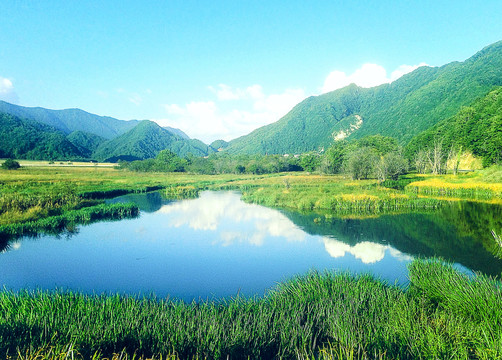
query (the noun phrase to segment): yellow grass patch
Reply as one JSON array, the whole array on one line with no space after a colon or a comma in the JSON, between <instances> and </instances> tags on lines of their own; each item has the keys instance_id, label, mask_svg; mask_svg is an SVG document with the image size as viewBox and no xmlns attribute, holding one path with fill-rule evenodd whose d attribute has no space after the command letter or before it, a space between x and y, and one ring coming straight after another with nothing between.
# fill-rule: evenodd
<instances>
[{"instance_id":1,"label":"yellow grass patch","mask_svg":"<svg viewBox=\"0 0 502 360\"><path fill-rule=\"evenodd\" d=\"M407 194L401 193L392 192L388 194L388 197L394 199L407 199L410 197Z\"/></svg>"},{"instance_id":2,"label":"yellow grass patch","mask_svg":"<svg viewBox=\"0 0 502 360\"><path fill-rule=\"evenodd\" d=\"M379 198L380 197L368 194L343 194L339 197L344 200L347 201L351 201L355 202L355 201L374 200L378 200Z\"/></svg>"},{"instance_id":3,"label":"yellow grass patch","mask_svg":"<svg viewBox=\"0 0 502 360\"><path fill-rule=\"evenodd\" d=\"M408 185L409 187L426 188L434 188L452 190L457 190L466 189L470 190L479 189L484 189L492 191L498 193L502 192L502 184L498 183L489 183L473 181L467 182L447 182L440 178L434 178L421 181L413 182ZM449 181L451 178L446 177Z\"/></svg>"}]
</instances>

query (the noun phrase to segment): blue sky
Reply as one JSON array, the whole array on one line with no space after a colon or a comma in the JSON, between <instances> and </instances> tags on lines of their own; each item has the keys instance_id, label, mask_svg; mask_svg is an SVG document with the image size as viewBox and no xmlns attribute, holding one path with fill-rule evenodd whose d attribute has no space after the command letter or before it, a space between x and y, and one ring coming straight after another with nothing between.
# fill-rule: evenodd
<instances>
[{"instance_id":1,"label":"blue sky","mask_svg":"<svg viewBox=\"0 0 502 360\"><path fill-rule=\"evenodd\" d=\"M354 82L367 87L390 81L420 65L440 66L453 61L463 61L485 46L502 39L502 0L487 0L479 3L471 0L441 1L237 1L108 1L2 0L0 4L0 99L26 106L39 106L53 109L80 108L89 112L124 119L152 119L163 125L170 125L206 142L221 138L228 140L247 133L256 128L277 120L301 100Z\"/></svg>"}]
</instances>

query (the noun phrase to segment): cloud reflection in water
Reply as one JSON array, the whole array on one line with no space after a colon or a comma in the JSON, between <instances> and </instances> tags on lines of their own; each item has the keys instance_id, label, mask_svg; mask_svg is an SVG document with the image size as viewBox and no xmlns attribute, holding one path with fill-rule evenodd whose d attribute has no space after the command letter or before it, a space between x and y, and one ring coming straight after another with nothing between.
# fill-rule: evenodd
<instances>
[{"instance_id":1,"label":"cloud reflection in water","mask_svg":"<svg viewBox=\"0 0 502 360\"><path fill-rule=\"evenodd\" d=\"M301 230L289 219L278 211L257 205L241 202L239 193L233 192L218 193L212 192L203 192L198 199L181 201L164 206L158 211L170 215L169 226L177 227L188 226L194 230L215 231L220 231L220 237L222 245L227 246L237 242L245 241L253 245L260 246L266 237L282 237L289 241L305 241L306 233Z\"/></svg>"},{"instance_id":2,"label":"cloud reflection in water","mask_svg":"<svg viewBox=\"0 0 502 360\"><path fill-rule=\"evenodd\" d=\"M346 253L352 254L355 258L359 259L366 264L372 264L381 261L385 256L386 251L389 250L390 255L401 261L406 261L411 260L411 257L395 249L388 245L384 245L376 243L365 241L355 244L357 245L352 246L331 238L324 237L323 240L326 251L330 254L331 257L336 258L342 257L346 255Z\"/></svg>"},{"instance_id":3,"label":"cloud reflection in water","mask_svg":"<svg viewBox=\"0 0 502 360\"><path fill-rule=\"evenodd\" d=\"M240 198L240 194L233 192L202 192L200 198L181 201L163 206L159 211L170 216L168 226L173 227L187 226L194 230L209 231L219 231L218 243L225 247L235 243L244 242L257 246L261 246L267 237L282 237L291 242L300 242L305 241L307 234L292 222L288 217L276 210L257 205L244 203ZM351 254L365 264L371 264L381 261L385 256L387 252L392 256L403 262L412 258L387 245L364 241L352 246L332 238L322 237L325 249L331 257L338 258L343 257L347 254Z\"/></svg>"}]
</instances>

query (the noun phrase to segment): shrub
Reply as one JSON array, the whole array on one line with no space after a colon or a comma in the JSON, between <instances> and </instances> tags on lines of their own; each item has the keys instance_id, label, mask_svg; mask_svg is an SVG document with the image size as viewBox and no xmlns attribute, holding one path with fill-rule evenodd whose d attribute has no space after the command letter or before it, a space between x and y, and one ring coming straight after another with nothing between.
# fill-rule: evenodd
<instances>
[{"instance_id":1,"label":"shrub","mask_svg":"<svg viewBox=\"0 0 502 360\"><path fill-rule=\"evenodd\" d=\"M5 160L3 164L1 165L2 169L10 170L14 170L20 168L20 166L19 162L9 158L10 159Z\"/></svg>"}]
</instances>

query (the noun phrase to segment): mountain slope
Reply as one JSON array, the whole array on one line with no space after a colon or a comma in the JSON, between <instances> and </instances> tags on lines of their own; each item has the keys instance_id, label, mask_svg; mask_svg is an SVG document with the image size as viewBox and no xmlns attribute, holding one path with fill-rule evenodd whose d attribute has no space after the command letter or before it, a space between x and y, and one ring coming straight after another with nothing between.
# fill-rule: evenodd
<instances>
[{"instance_id":1,"label":"mountain slope","mask_svg":"<svg viewBox=\"0 0 502 360\"><path fill-rule=\"evenodd\" d=\"M451 117L463 106L468 105L477 98L486 94L495 86L502 86L502 40L485 48L464 62L454 62L438 68L421 67L391 83L368 89L353 85L322 95L305 99L277 122L258 129L247 135L231 141L226 151L233 153L298 153L326 147L336 138L360 138L364 136L378 134L395 137L404 146L411 138L442 120Z\"/></svg>"},{"instance_id":2,"label":"mountain slope","mask_svg":"<svg viewBox=\"0 0 502 360\"><path fill-rule=\"evenodd\" d=\"M176 135L184 139L190 139L190 138L186 133L179 129L167 126L163 128Z\"/></svg>"},{"instance_id":3,"label":"mountain slope","mask_svg":"<svg viewBox=\"0 0 502 360\"><path fill-rule=\"evenodd\" d=\"M107 161L128 160L128 161L155 157L161 150L168 149L174 152L180 156L185 156L190 153L196 156L206 156L210 150L208 146L197 140L191 139L187 140L161 127L153 121L143 120L136 127L126 133L106 142L101 144L93 154L93 157L101 161L105 160Z\"/></svg>"},{"instance_id":4,"label":"mountain slope","mask_svg":"<svg viewBox=\"0 0 502 360\"><path fill-rule=\"evenodd\" d=\"M21 118L30 119L53 127L67 134L77 130L95 134L109 139L113 138L130 130L140 122L136 120L126 121L91 114L82 110L78 109L52 110L38 107L25 107L12 104L0 100L0 112L11 114Z\"/></svg>"},{"instance_id":5,"label":"mountain slope","mask_svg":"<svg viewBox=\"0 0 502 360\"><path fill-rule=\"evenodd\" d=\"M473 103L468 107L464 107L454 116L444 120L427 130L421 133L414 138L407 147L407 151L410 155L421 149L427 148L430 144L434 143L434 139L439 138L443 140L443 146L447 149L454 145L460 147L464 150L469 150L475 155L483 158L483 164L488 165L502 160L502 87L499 87Z\"/></svg>"},{"instance_id":6,"label":"mountain slope","mask_svg":"<svg viewBox=\"0 0 502 360\"><path fill-rule=\"evenodd\" d=\"M99 145L107 141L106 139L97 135L90 133L77 130L71 133L66 137L86 158L90 158L93 152L97 149Z\"/></svg>"},{"instance_id":7,"label":"mountain slope","mask_svg":"<svg viewBox=\"0 0 502 360\"><path fill-rule=\"evenodd\" d=\"M64 134L56 129L46 125L30 120L21 118L8 114L0 113L0 146L0 157L10 157L18 159L47 160L60 160L75 159L84 157L80 150L67 140Z\"/></svg>"}]
</instances>

